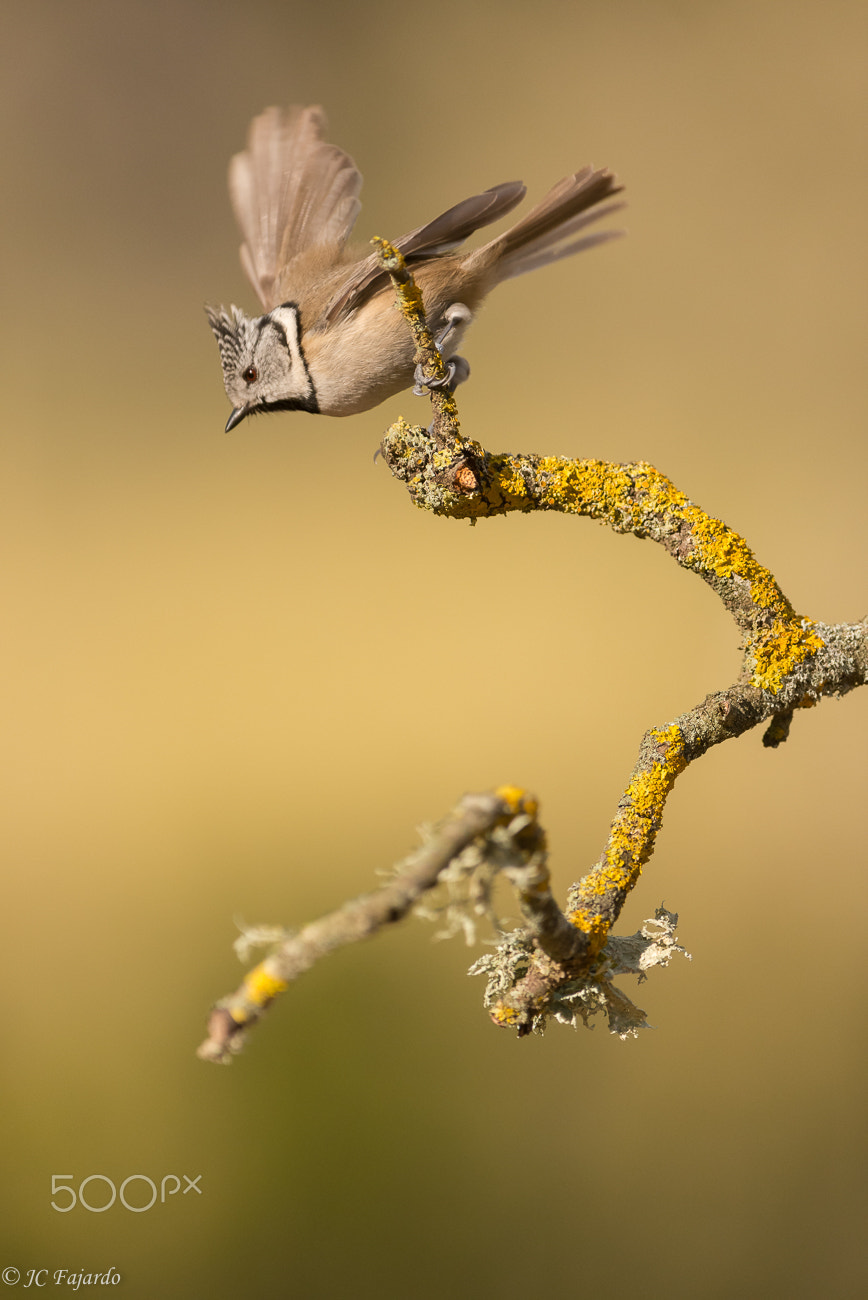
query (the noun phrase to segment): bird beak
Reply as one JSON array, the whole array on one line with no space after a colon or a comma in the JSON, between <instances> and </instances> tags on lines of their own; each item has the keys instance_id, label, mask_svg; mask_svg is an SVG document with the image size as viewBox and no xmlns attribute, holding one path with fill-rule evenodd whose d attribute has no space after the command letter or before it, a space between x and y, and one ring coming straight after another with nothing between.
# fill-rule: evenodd
<instances>
[{"instance_id":1,"label":"bird beak","mask_svg":"<svg viewBox=\"0 0 868 1300\"><path fill-rule=\"evenodd\" d=\"M249 408L247 405L234 408L225 426L225 432L229 432L239 424L244 419L248 412Z\"/></svg>"}]
</instances>

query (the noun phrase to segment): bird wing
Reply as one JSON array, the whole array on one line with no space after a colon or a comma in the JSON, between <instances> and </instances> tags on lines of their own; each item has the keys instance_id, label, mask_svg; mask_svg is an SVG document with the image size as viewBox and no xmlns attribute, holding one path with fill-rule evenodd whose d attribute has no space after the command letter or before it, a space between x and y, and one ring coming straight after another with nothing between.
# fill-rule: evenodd
<instances>
[{"instance_id":1,"label":"bird wing","mask_svg":"<svg viewBox=\"0 0 868 1300\"><path fill-rule=\"evenodd\" d=\"M242 265L266 311L278 305L275 284L281 271L291 259L315 245L330 244L342 247L349 235L361 206L358 196L363 180L350 155L321 139L327 121L320 107L269 108L251 122L246 150L232 157L228 171L231 202L244 239L240 252Z\"/></svg>"},{"instance_id":2,"label":"bird wing","mask_svg":"<svg viewBox=\"0 0 868 1300\"><path fill-rule=\"evenodd\" d=\"M524 196L527 188L518 181L501 184L462 201L431 221L394 241L394 245L410 263L456 250L475 230L492 223L512 210ZM321 326L327 326L379 290L387 282L387 275L380 266L377 254L372 254L351 267L339 290L326 306Z\"/></svg>"}]
</instances>

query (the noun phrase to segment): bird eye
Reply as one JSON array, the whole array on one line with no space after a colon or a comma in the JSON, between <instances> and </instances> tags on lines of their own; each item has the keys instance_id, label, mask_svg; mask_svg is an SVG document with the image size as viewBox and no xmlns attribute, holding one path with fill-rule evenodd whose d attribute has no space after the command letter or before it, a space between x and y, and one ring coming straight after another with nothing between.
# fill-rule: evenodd
<instances>
[{"instance_id":1,"label":"bird eye","mask_svg":"<svg viewBox=\"0 0 868 1300\"><path fill-rule=\"evenodd\" d=\"M242 377L248 385L254 383L258 377L258 372L254 366L250 366L243 372Z\"/></svg>"}]
</instances>

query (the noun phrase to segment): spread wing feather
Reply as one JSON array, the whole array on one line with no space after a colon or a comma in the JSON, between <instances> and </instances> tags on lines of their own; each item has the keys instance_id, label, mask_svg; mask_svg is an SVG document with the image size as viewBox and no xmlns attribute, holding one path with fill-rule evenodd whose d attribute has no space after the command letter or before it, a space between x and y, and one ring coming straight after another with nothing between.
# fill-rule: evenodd
<instances>
[{"instance_id":1,"label":"spread wing feather","mask_svg":"<svg viewBox=\"0 0 868 1300\"><path fill-rule=\"evenodd\" d=\"M360 209L361 176L352 159L343 150L321 139L327 121L320 107L269 108L252 121L246 150L232 157L229 170L229 187L233 208L244 238L241 250L242 265L265 309L270 310L277 305L274 286L280 272L296 255L319 244L345 244Z\"/></svg>"},{"instance_id":2,"label":"spread wing feather","mask_svg":"<svg viewBox=\"0 0 868 1300\"><path fill-rule=\"evenodd\" d=\"M335 267L360 209L361 176L349 154L322 139L327 122L321 107L269 108L252 121L246 149L230 160L229 191L244 241L240 251L242 266L267 312L280 302L278 280L294 258L320 245L333 251L328 261ZM496 280L510 278L618 235L617 231L591 233L571 240L579 231L622 205L604 202L621 191L613 174L606 170L587 167L559 182L521 222L469 256L469 264L496 267ZM519 181L505 183L468 198L393 242L410 263L452 252L477 230L508 214L524 198L525 186ZM346 274L314 327L324 329L382 288L388 279L373 254L346 266Z\"/></svg>"}]
</instances>

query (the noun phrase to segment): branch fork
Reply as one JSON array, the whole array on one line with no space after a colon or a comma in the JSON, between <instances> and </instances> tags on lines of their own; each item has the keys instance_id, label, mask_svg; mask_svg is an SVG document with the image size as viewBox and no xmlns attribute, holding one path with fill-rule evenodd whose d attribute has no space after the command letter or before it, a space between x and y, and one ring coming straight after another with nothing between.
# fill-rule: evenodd
<instances>
[{"instance_id":1,"label":"branch fork","mask_svg":"<svg viewBox=\"0 0 868 1300\"><path fill-rule=\"evenodd\" d=\"M743 663L738 679L669 722L647 729L598 863L569 889L565 912L551 894L545 837L534 798L516 786L464 797L384 886L286 937L245 978L238 990L215 1005L199 1056L223 1063L239 1050L245 1034L294 979L335 948L370 936L401 919L449 873L484 869L508 877L516 891L524 923L471 969L489 975L485 1001L494 1023L516 1029L520 1036L543 1029L549 1017L574 1024L604 1010L611 1030L624 1038L645 1025L644 1015L610 980L620 971L640 976L682 950L676 942L677 917L661 908L634 937L613 937L611 930L652 852L668 795L686 767L714 746L764 724L763 744L772 749L786 741L795 712L862 686L868 681L868 623L828 624L799 615L741 536L697 506L652 465L489 452L461 435L454 395L443 386L429 392L435 417L430 432L399 420L384 434L382 458L418 507L471 522L509 512L555 511L598 519L616 531L659 543L679 565L712 586L742 635ZM381 265L391 276L399 306L416 341L416 360L426 378L444 379L447 371L426 321L422 296L400 252L385 240L376 240Z\"/></svg>"}]
</instances>

